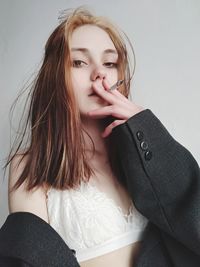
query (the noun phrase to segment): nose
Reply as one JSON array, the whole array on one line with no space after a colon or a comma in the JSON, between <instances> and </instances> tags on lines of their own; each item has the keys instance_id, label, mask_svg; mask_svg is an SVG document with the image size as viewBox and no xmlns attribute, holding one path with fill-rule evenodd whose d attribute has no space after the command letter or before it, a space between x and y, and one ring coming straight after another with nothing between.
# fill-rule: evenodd
<instances>
[{"instance_id":1,"label":"nose","mask_svg":"<svg viewBox=\"0 0 200 267\"><path fill-rule=\"evenodd\" d=\"M94 69L91 74L91 80L94 81L98 79L98 78L103 79L106 77L106 73L105 69L104 69L101 67L98 67L94 68Z\"/></svg>"}]
</instances>

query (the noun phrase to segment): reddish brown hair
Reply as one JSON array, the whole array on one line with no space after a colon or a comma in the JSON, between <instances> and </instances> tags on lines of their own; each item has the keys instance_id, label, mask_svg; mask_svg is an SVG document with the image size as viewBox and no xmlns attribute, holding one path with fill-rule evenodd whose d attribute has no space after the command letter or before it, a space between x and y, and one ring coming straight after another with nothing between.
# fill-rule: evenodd
<instances>
[{"instance_id":1,"label":"reddish brown hair","mask_svg":"<svg viewBox=\"0 0 200 267\"><path fill-rule=\"evenodd\" d=\"M25 126L22 137L18 146L14 153L10 152L5 167L5 169L16 155L21 155L20 163L24 158L26 159L23 171L12 190L17 189L26 180L26 189L30 190L37 186L46 185L50 185L59 189L69 189L79 185L81 180L88 181L93 171L87 162L85 151L85 146L81 124L80 115L74 94L72 88L70 77L70 60L69 41L73 30L80 26L87 24L97 25L108 33L118 52L119 58L119 79L125 78L126 83L120 90L128 99L130 88L130 81L131 79L129 62L126 45L119 30L106 18L92 15L89 11L83 8L78 8L74 10L67 10L62 18L60 23L50 36L45 46L45 52L42 65L32 85L30 93L30 103ZM28 148L20 149L29 124L31 134ZM90 137L93 147L93 153L95 148L94 143ZM130 45L128 38L126 37Z\"/></svg>"}]
</instances>

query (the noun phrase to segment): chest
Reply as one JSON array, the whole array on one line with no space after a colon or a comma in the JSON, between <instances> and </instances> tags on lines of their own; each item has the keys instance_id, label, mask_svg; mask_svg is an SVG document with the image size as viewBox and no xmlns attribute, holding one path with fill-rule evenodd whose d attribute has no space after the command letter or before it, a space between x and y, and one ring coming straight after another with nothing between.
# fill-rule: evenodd
<instances>
[{"instance_id":1,"label":"chest","mask_svg":"<svg viewBox=\"0 0 200 267\"><path fill-rule=\"evenodd\" d=\"M60 235L70 248L76 250L78 260L81 261L100 256L106 251L110 251L111 247L114 249L118 249L126 244L132 243L141 239L141 234L146 224L146 220L134 207L132 201L127 197L126 201L129 202L129 207L126 215L123 211L127 208L124 204L124 210L122 210L122 206L117 205L123 203L122 192L126 197L126 192L122 190L117 190L102 192L103 188L97 188L94 184L88 183L82 183L81 186L75 189L62 191L51 188L47 193L47 205L50 224Z\"/></svg>"}]
</instances>

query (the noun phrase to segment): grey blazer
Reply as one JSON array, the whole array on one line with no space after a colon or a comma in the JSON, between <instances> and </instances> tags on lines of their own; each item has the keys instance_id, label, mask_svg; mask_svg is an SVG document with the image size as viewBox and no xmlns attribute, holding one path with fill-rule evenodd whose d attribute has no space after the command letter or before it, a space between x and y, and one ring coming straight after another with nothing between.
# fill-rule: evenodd
<instances>
[{"instance_id":1,"label":"grey blazer","mask_svg":"<svg viewBox=\"0 0 200 267\"><path fill-rule=\"evenodd\" d=\"M144 238L140 252L133 267L200 267L200 170L196 161L190 152L173 138L157 117L153 114L151 110L147 109L133 116L124 123L115 127L110 136L110 143L113 148L115 155L115 163L117 176L121 182L125 184L136 207L149 221L148 225L145 231ZM62 238L50 225L34 214L27 212L16 212L9 215L0 230L0 266L9 267L13 266L34 267L71 267L80 266L76 258L76 253L74 248L69 248Z\"/></svg>"}]
</instances>

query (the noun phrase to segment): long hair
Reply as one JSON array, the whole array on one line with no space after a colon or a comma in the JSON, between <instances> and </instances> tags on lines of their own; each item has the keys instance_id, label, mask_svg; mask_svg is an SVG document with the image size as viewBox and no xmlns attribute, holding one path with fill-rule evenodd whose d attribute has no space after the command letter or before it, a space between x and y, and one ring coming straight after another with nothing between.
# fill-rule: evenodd
<instances>
[{"instance_id":1,"label":"long hair","mask_svg":"<svg viewBox=\"0 0 200 267\"><path fill-rule=\"evenodd\" d=\"M20 142L16 150L13 153L13 147L10 151L4 169L9 165L15 156L21 156L18 165L25 159L23 171L11 190L17 189L26 180L26 190L30 190L37 186L45 185L52 186L58 189L66 189L75 188L82 181L88 182L90 177L94 172L87 161L85 150L85 145L81 123L81 119L78 107L72 87L70 69L70 54L69 43L72 33L77 27L88 24L95 25L106 31L109 35L115 46L119 56L119 67L118 71L119 79L125 79L125 85L120 88L120 92L128 98L130 91L130 79L131 81L130 66L126 44L119 29L107 19L99 16L94 16L89 10L81 8L65 10L60 22L48 39L45 46L45 51L41 67L31 87L30 94L30 102L26 122ZM29 145L20 151L21 146L28 127L30 125L30 136ZM87 132L90 139L94 154L95 148L94 142ZM130 45L131 44L127 36L125 35Z\"/></svg>"}]
</instances>

